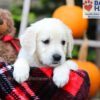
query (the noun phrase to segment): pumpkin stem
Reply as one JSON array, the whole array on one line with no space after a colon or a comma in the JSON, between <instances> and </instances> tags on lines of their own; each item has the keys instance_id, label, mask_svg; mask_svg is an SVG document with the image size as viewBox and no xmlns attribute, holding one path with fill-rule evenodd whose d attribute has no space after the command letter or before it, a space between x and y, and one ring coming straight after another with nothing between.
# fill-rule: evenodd
<instances>
[{"instance_id":1,"label":"pumpkin stem","mask_svg":"<svg viewBox=\"0 0 100 100\"><path fill-rule=\"evenodd\" d=\"M86 31L84 35L84 40L82 46L80 48L79 52L78 59L82 61L86 61L87 60L88 50L88 39L86 33Z\"/></svg>"},{"instance_id":2,"label":"pumpkin stem","mask_svg":"<svg viewBox=\"0 0 100 100\"><path fill-rule=\"evenodd\" d=\"M69 6L71 6L75 5L75 0L66 0L66 4Z\"/></svg>"}]
</instances>

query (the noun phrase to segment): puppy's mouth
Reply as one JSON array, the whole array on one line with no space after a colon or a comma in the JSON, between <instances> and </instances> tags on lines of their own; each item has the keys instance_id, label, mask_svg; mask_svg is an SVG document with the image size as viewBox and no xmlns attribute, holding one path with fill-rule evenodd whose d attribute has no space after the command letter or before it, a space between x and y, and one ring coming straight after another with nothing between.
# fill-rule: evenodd
<instances>
[{"instance_id":1,"label":"puppy's mouth","mask_svg":"<svg viewBox=\"0 0 100 100\"><path fill-rule=\"evenodd\" d=\"M56 64L54 65L61 63L59 62L54 62L51 64Z\"/></svg>"},{"instance_id":2,"label":"puppy's mouth","mask_svg":"<svg viewBox=\"0 0 100 100\"><path fill-rule=\"evenodd\" d=\"M42 66L50 66L48 67L52 66L50 67L55 67L62 64L61 63L60 61L52 61L52 63L44 64L41 60L40 63Z\"/></svg>"},{"instance_id":3,"label":"puppy's mouth","mask_svg":"<svg viewBox=\"0 0 100 100\"><path fill-rule=\"evenodd\" d=\"M41 60L40 64L41 62L41 65L46 66L50 66L48 67L52 66L50 67L55 67L61 64L61 62L53 62L50 64L44 64Z\"/></svg>"},{"instance_id":4,"label":"puppy's mouth","mask_svg":"<svg viewBox=\"0 0 100 100\"><path fill-rule=\"evenodd\" d=\"M61 62L54 62L56 61L52 62L52 64L51 65L56 67L56 66L61 64Z\"/></svg>"}]
</instances>

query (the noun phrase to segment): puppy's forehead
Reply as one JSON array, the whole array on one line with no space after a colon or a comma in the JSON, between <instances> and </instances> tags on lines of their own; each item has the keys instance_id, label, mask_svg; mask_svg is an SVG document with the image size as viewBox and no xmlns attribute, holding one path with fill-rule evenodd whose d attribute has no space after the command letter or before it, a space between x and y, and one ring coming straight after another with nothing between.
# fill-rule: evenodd
<instances>
[{"instance_id":1,"label":"puppy's forehead","mask_svg":"<svg viewBox=\"0 0 100 100\"><path fill-rule=\"evenodd\" d=\"M35 28L35 31L36 29L38 34L40 34L38 36L42 38L56 37L59 38L66 38L67 37L67 33L71 32L70 31L70 30L67 26L66 27L64 23L57 19L53 18L46 18L42 20L37 22L38 23L34 24Z\"/></svg>"},{"instance_id":2,"label":"puppy's forehead","mask_svg":"<svg viewBox=\"0 0 100 100\"><path fill-rule=\"evenodd\" d=\"M40 39L48 39L46 38L50 39L49 38L53 39L57 39L55 38L60 39L66 39L67 35L66 31L65 33L64 30L62 31L58 29L54 29L56 28L52 29L46 30L45 29L40 32L38 36L39 36Z\"/></svg>"},{"instance_id":3,"label":"puppy's forehead","mask_svg":"<svg viewBox=\"0 0 100 100\"><path fill-rule=\"evenodd\" d=\"M44 39L47 38L52 38L50 37L55 38L66 38L67 36L67 32L62 26L61 28L58 24L58 28L57 25L51 26L47 25L49 26L43 27L42 27L41 31L39 33L39 37L44 38Z\"/></svg>"}]
</instances>

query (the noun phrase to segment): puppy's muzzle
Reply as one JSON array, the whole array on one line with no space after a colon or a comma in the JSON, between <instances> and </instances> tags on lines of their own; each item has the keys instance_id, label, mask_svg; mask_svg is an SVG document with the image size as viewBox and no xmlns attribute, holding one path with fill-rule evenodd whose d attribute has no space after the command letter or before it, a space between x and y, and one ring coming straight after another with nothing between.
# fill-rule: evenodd
<instances>
[{"instance_id":1,"label":"puppy's muzzle","mask_svg":"<svg viewBox=\"0 0 100 100\"><path fill-rule=\"evenodd\" d=\"M53 57L53 62L56 63L60 62L61 58L61 55L57 54L54 54Z\"/></svg>"}]
</instances>

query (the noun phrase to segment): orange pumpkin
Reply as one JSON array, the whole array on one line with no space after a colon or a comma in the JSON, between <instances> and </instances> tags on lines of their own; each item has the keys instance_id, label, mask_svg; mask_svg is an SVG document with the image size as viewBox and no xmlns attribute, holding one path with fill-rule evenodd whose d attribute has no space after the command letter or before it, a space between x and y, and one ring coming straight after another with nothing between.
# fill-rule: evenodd
<instances>
[{"instance_id":1,"label":"orange pumpkin","mask_svg":"<svg viewBox=\"0 0 100 100\"><path fill-rule=\"evenodd\" d=\"M83 62L85 61L75 60L74 60L78 65L80 69L81 69L85 70L88 74L90 78L90 86L91 84L90 89L90 96L94 96L97 92L99 90L100 82L100 74L99 70L96 65L91 62L87 61Z\"/></svg>"},{"instance_id":2,"label":"orange pumpkin","mask_svg":"<svg viewBox=\"0 0 100 100\"><path fill-rule=\"evenodd\" d=\"M99 92L100 90L100 77L99 79ZM100 75L100 67L99 69L99 77Z\"/></svg>"},{"instance_id":3,"label":"orange pumpkin","mask_svg":"<svg viewBox=\"0 0 100 100\"><path fill-rule=\"evenodd\" d=\"M88 26L88 20L87 19L83 19L82 14L82 8L78 6L69 6L63 5L65 6L62 6L58 8L54 11L53 16L55 18L57 18L61 20L72 29L73 33L73 35L75 38L79 38L83 36L84 32L87 30Z\"/></svg>"}]
</instances>

